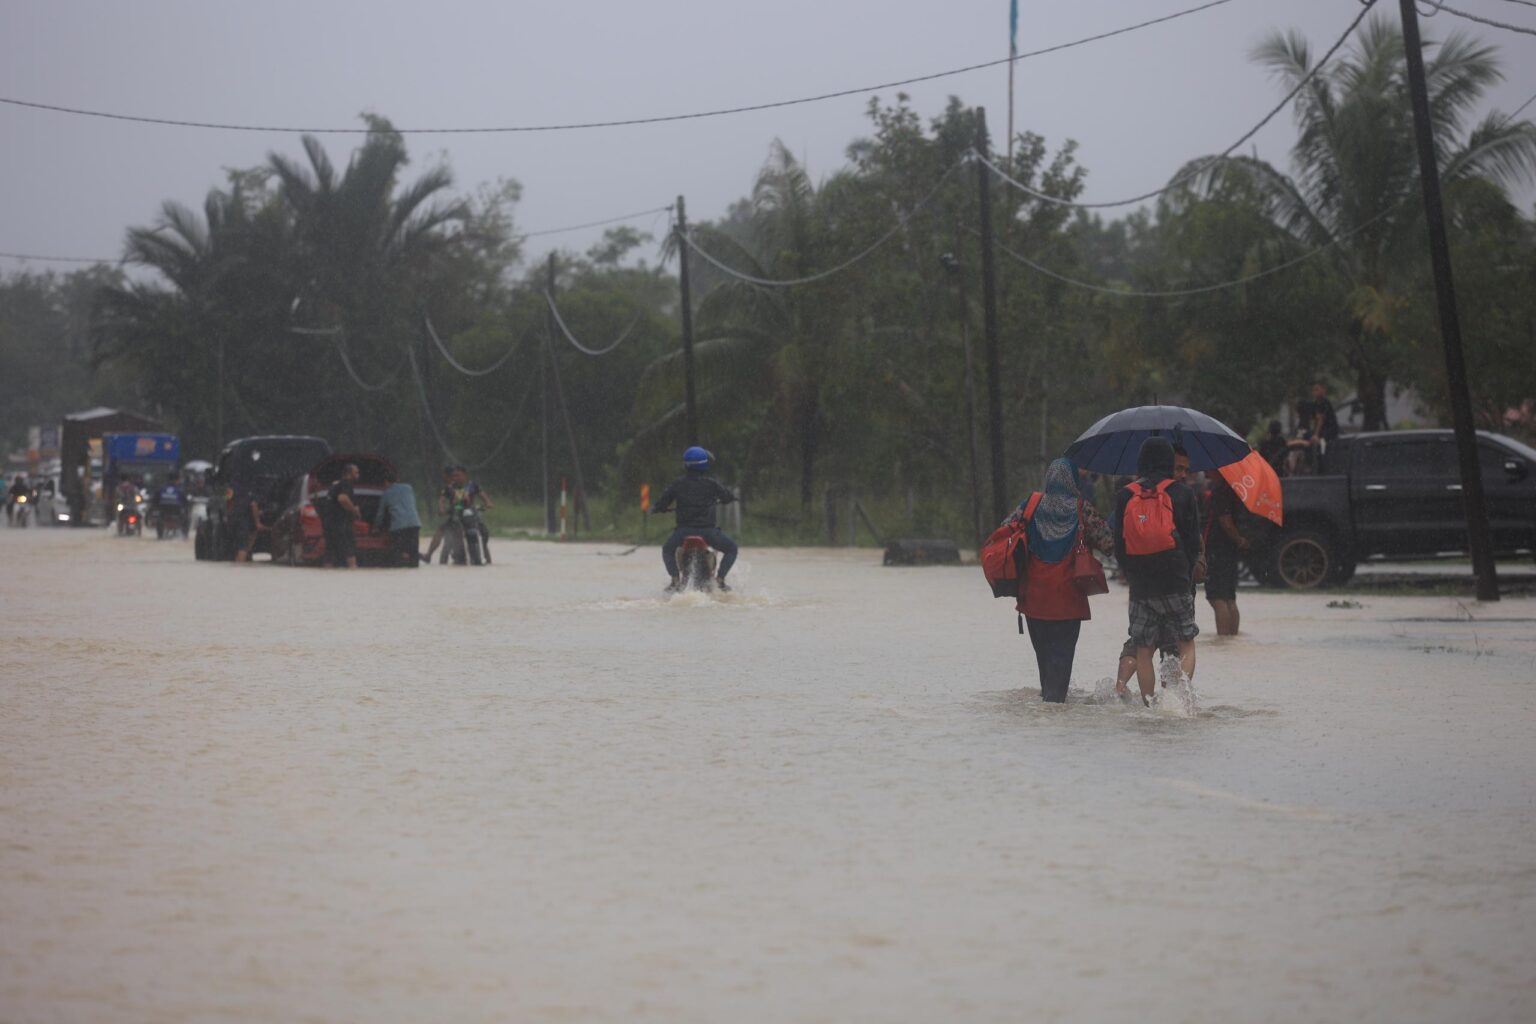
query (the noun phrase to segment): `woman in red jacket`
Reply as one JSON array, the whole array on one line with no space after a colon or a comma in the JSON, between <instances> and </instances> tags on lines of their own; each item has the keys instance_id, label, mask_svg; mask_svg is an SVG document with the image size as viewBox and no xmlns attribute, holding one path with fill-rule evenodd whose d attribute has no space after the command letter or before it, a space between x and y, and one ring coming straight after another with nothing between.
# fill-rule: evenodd
<instances>
[{"instance_id":1,"label":"woman in red jacket","mask_svg":"<svg viewBox=\"0 0 1536 1024\"><path fill-rule=\"evenodd\" d=\"M1061 458L1049 464L1042 493L1014 514L1027 520L1028 562L1017 608L1024 616L1036 656L1043 701L1065 703L1081 622L1091 617L1087 598L1073 581L1073 556L1080 534L1086 548L1107 553L1112 549L1112 537L1102 517L1082 497L1077 469L1069 459ZM1034 504L1033 513L1028 513L1028 504Z\"/></svg>"}]
</instances>

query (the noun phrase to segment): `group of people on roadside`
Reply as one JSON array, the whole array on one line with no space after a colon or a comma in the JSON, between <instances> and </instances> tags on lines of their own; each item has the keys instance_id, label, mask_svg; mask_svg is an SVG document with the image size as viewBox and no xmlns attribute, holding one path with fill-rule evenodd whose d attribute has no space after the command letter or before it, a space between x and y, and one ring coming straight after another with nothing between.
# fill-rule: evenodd
<instances>
[{"instance_id":1,"label":"group of people on roadside","mask_svg":"<svg viewBox=\"0 0 1536 1024\"><path fill-rule=\"evenodd\" d=\"M1024 527L1027 554L1021 575L1018 606L1035 652L1043 700L1057 703L1066 701L1082 621L1091 618L1088 598L1075 578L1073 553L1080 548L1112 557L1130 591L1127 638L1121 649L1115 680L1115 693L1129 698L1129 680L1135 676L1143 704L1156 700L1156 656L1176 659L1184 676L1192 680L1196 667L1195 589L1202 580L1221 635L1237 634L1240 622L1236 594L1241 558L1250 546L1239 526L1241 501L1221 473L1208 474L1208 490L1191 485L1188 454L1166 438L1148 437L1138 453L1137 476L1117 489L1112 514L1106 519L1093 504L1093 478L1064 457L1048 466L1041 492L1022 503L1007 522Z\"/></svg>"},{"instance_id":2,"label":"group of people on roadside","mask_svg":"<svg viewBox=\"0 0 1536 1024\"><path fill-rule=\"evenodd\" d=\"M428 563L442 545L442 560L463 561L463 509L483 510L494 506L490 498L463 466L445 466L436 500L437 513L443 518L424 557L419 550L421 523L414 487L398 479L393 470L386 471L376 510L371 518L367 517L355 491L362 472L356 464L348 463L322 496L317 494L313 502L321 523L324 542L324 566L336 568L357 568L357 524L367 522L367 531L388 535L386 566L414 568ZM264 518L260 500L253 494L239 519L233 522L238 537L235 561L248 563L259 533L272 527ZM475 517L478 544L489 562L489 532L482 519Z\"/></svg>"},{"instance_id":3,"label":"group of people on roadside","mask_svg":"<svg viewBox=\"0 0 1536 1024\"><path fill-rule=\"evenodd\" d=\"M1286 436L1283 425L1279 419L1269 421L1266 434L1255 448L1280 477L1299 475L1319 475L1329 472L1328 459L1329 448L1338 440L1340 431L1337 413L1328 396L1328 385L1321 379L1312 384L1310 400L1299 401L1295 408L1296 429L1290 437Z\"/></svg>"}]
</instances>

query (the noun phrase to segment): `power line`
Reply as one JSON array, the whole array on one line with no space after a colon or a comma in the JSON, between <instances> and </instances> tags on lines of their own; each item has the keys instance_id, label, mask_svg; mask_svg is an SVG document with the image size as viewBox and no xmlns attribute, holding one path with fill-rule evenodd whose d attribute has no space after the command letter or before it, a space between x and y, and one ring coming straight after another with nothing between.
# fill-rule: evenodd
<instances>
[{"instance_id":1,"label":"power line","mask_svg":"<svg viewBox=\"0 0 1536 1024\"><path fill-rule=\"evenodd\" d=\"M485 134L565 131L643 125L701 119L795 106L891 89L955 76L1067 50L1182 18L1230 3L1235 0L1210 0L1204 3L1166 15L1063 43L999 59L916 77L784 100L677 114L595 121L495 127L422 128L347 128L264 126L132 115L1 97L0 103L58 113L165 126L234 131L321 134Z\"/></svg>"},{"instance_id":2,"label":"power line","mask_svg":"<svg viewBox=\"0 0 1536 1024\"><path fill-rule=\"evenodd\" d=\"M568 328L559 311L552 294L546 288L543 295L556 323L564 337L573 347L590 356L602 356L614 350L630 337L632 331L639 321L638 316L628 325L615 341L604 347L595 349L585 345L576 338Z\"/></svg>"},{"instance_id":3,"label":"power line","mask_svg":"<svg viewBox=\"0 0 1536 1024\"><path fill-rule=\"evenodd\" d=\"M506 352L488 367L478 370L471 369L458 362L449 351L436 332L429 316L423 313L423 319L428 335L444 358L454 369L467 376L476 377L485 376L495 371L508 361L517 349L521 339L516 339Z\"/></svg>"},{"instance_id":4,"label":"power line","mask_svg":"<svg viewBox=\"0 0 1536 1024\"><path fill-rule=\"evenodd\" d=\"M1536 29L1506 23L1463 11L1441 4L1438 9L1457 17L1480 24L1522 34L1536 36Z\"/></svg>"},{"instance_id":5,"label":"power line","mask_svg":"<svg viewBox=\"0 0 1536 1024\"><path fill-rule=\"evenodd\" d=\"M504 448L516 431L518 419L539 378L535 376L530 377L529 385L515 411L509 419L509 428L488 457L478 463L467 464L451 450L433 415L419 368L410 349L406 348L406 355L411 367L425 418L440 448L456 464L464 465L465 470L477 470L489 465Z\"/></svg>"},{"instance_id":6,"label":"power line","mask_svg":"<svg viewBox=\"0 0 1536 1024\"><path fill-rule=\"evenodd\" d=\"M1158 197L1170 191L1191 178L1195 177L1229 157L1279 115L1321 71L1350 38L1374 5L1377 0L1362 0L1361 10L1340 37L1285 97L1258 122L1218 155L1202 162L1196 167L1178 174L1161 188L1120 200L1093 202L1080 202L1049 195L1020 182L977 153L977 157L1003 182L1041 202L1078 209L1100 209L1130 205Z\"/></svg>"},{"instance_id":7,"label":"power line","mask_svg":"<svg viewBox=\"0 0 1536 1024\"><path fill-rule=\"evenodd\" d=\"M595 221L555 228L521 233L510 236L509 240L520 241L531 238L565 233L629 221L670 211L672 206L668 205ZM122 257L85 257L51 256L9 252L0 252L0 258L8 258L25 261L30 260L49 262L84 263L123 263L128 261Z\"/></svg>"},{"instance_id":8,"label":"power line","mask_svg":"<svg viewBox=\"0 0 1536 1024\"><path fill-rule=\"evenodd\" d=\"M513 239L519 240L580 230L628 221L665 212L672 210L672 204L645 210L612 218L564 227L523 233L512 236Z\"/></svg>"},{"instance_id":9,"label":"power line","mask_svg":"<svg viewBox=\"0 0 1536 1024\"><path fill-rule=\"evenodd\" d=\"M1536 3L1531 0L1505 0L1505 2L1514 3L1529 7L1536 8Z\"/></svg>"},{"instance_id":10,"label":"power line","mask_svg":"<svg viewBox=\"0 0 1536 1024\"><path fill-rule=\"evenodd\" d=\"M1244 285L1295 267L1338 245L1393 213L1404 204L1405 200L1397 203L1361 224L1328 242L1284 263L1228 282L1190 288L1153 291L1118 289L1072 278L1040 265L1006 246L999 244L998 248L1015 261L1047 277L1078 288L1112 296L1132 298L1175 298L1211 293Z\"/></svg>"},{"instance_id":11,"label":"power line","mask_svg":"<svg viewBox=\"0 0 1536 1024\"><path fill-rule=\"evenodd\" d=\"M827 270L808 276L790 279L768 279L749 274L731 267L700 247L689 232L681 234L682 240L692 250L712 265L727 275L752 284L767 287L792 287L816 282L830 277L853 266L874 253L906 226L910 219L932 200L949 176L976 154L972 151L942 173L928 192L910 209L899 214L896 223L868 247L851 258Z\"/></svg>"},{"instance_id":12,"label":"power line","mask_svg":"<svg viewBox=\"0 0 1536 1024\"><path fill-rule=\"evenodd\" d=\"M120 262L120 258L100 258L86 257L52 256L10 252L0 252L0 258L7 258L22 261L32 261L70 263L113 263Z\"/></svg>"}]
</instances>

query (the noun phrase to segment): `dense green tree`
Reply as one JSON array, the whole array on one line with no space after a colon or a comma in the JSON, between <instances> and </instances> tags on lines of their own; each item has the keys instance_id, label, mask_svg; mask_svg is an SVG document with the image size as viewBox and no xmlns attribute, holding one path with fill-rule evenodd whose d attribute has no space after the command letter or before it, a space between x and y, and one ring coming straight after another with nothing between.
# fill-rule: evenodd
<instances>
[{"instance_id":1,"label":"dense green tree","mask_svg":"<svg viewBox=\"0 0 1536 1024\"><path fill-rule=\"evenodd\" d=\"M1299 136L1292 151L1293 175L1249 157L1213 162L1203 179L1217 189L1224 178L1243 177L1261 193L1264 214L1303 248L1329 246L1323 258L1346 290L1327 336L1355 376L1365 427L1384 428L1386 381L1412 364L1417 341L1406 326L1424 283L1424 233L1402 33L1396 24L1377 16L1366 22L1354 48L1310 79L1294 101ZM1492 112L1473 124L1473 115L1487 89L1502 78L1492 48L1454 31L1434 49L1425 66L1442 176L1452 217L1459 226L1486 201L1485 184L1501 187L1528 178L1536 171L1536 126ZM1254 53L1285 87L1294 88L1315 71L1308 42L1295 32L1273 34ZM1470 194L1484 199L1462 206Z\"/></svg>"}]
</instances>

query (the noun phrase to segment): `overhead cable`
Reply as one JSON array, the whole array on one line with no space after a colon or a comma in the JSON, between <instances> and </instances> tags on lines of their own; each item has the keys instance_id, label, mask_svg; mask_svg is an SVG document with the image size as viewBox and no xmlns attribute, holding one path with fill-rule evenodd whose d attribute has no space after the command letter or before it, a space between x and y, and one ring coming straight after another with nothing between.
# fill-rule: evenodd
<instances>
[{"instance_id":1,"label":"overhead cable","mask_svg":"<svg viewBox=\"0 0 1536 1024\"><path fill-rule=\"evenodd\" d=\"M1454 16L1487 26L1528 35L1536 36L1536 28L1520 26L1499 21L1463 11L1441 4L1438 9Z\"/></svg>"},{"instance_id":2,"label":"overhead cable","mask_svg":"<svg viewBox=\"0 0 1536 1024\"><path fill-rule=\"evenodd\" d=\"M790 287L813 283L833 276L853 266L874 253L906 226L910 219L922 209L937 193L952 172L968 163L974 152L969 150L967 155L943 172L929 191L909 210L899 214L897 222L868 247L849 259L827 270L807 276L790 279L771 279L759 277L736 269L726 264L702 248L694 239L691 231L680 234L682 239L693 251L722 272L745 282L766 287Z\"/></svg>"},{"instance_id":3,"label":"overhead cable","mask_svg":"<svg viewBox=\"0 0 1536 1024\"><path fill-rule=\"evenodd\" d=\"M700 247L689 232L683 234L683 240L693 251L722 272L745 282L766 287L788 287L809 284L831 277L856 264L875 252L900 231L904 224L898 224L893 226L870 246L850 259L827 270L808 276L791 279L767 279L743 272L729 266Z\"/></svg>"},{"instance_id":4,"label":"overhead cable","mask_svg":"<svg viewBox=\"0 0 1536 1024\"><path fill-rule=\"evenodd\" d=\"M457 361L437 334L429 316L423 313L423 321L428 335L446 361L457 371L467 376L476 377L485 376L497 370L509 360L516 350L520 339L516 339L503 355L486 368L477 370L469 368Z\"/></svg>"},{"instance_id":5,"label":"overhead cable","mask_svg":"<svg viewBox=\"0 0 1536 1024\"><path fill-rule=\"evenodd\" d=\"M565 233L629 221L670 211L674 207L667 205L596 221L555 228L515 234L508 238L512 241L521 241L531 238ZM86 257L52 256L7 252L0 252L0 258L54 262L101 264L122 263L127 260L122 257Z\"/></svg>"},{"instance_id":6,"label":"overhead cable","mask_svg":"<svg viewBox=\"0 0 1536 1024\"><path fill-rule=\"evenodd\" d=\"M492 127L423 128L323 127L270 126L200 121L124 114L2 97L0 103L58 113L177 127L236 131L319 134L479 134L546 132L630 126L693 120L781 108L876 92L945 78L1067 50L1179 19L1230 3L1236 0L1209 0L1204 3L1166 15L1063 43L1007 57L916 77L784 100L677 114L595 121Z\"/></svg>"},{"instance_id":7,"label":"overhead cable","mask_svg":"<svg viewBox=\"0 0 1536 1024\"><path fill-rule=\"evenodd\" d=\"M1131 205L1155 198L1168 192L1227 158L1255 136L1288 106L1292 101L1321 71L1350 38L1374 5L1377 0L1363 0L1360 11L1345 31L1314 66L1296 84L1281 101L1258 122L1218 155L1202 162L1198 166L1180 173L1160 188L1138 195L1113 201L1081 202L1049 195L1019 181L979 154L976 156L1003 182L1041 202L1078 209L1100 209Z\"/></svg>"},{"instance_id":8,"label":"overhead cable","mask_svg":"<svg viewBox=\"0 0 1536 1024\"><path fill-rule=\"evenodd\" d=\"M419 368L409 347L405 351L411 366L424 416L443 453L456 464L463 465L466 470L479 470L490 464L505 447L517 429L517 421L539 378L531 375L529 385L510 420L508 430L489 455L478 463L466 464L449 446L433 415Z\"/></svg>"},{"instance_id":9,"label":"overhead cable","mask_svg":"<svg viewBox=\"0 0 1536 1024\"><path fill-rule=\"evenodd\" d=\"M51 256L9 252L0 252L0 258L7 258L22 261L33 261L71 263L110 263L121 262L117 257L112 259L62 256Z\"/></svg>"},{"instance_id":10,"label":"overhead cable","mask_svg":"<svg viewBox=\"0 0 1536 1024\"><path fill-rule=\"evenodd\" d=\"M565 338L573 347L590 356L602 356L612 351L628 339L639 320L638 316L628 325L615 341L606 346L594 349L581 343L568 328L561 315L552 294L546 288L543 295L552 314L554 321Z\"/></svg>"},{"instance_id":11,"label":"overhead cable","mask_svg":"<svg viewBox=\"0 0 1536 1024\"><path fill-rule=\"evenodd\" d=\"M624 222L672 210L673 206L669 204L664 206L597 221L557 228L516 234L510 237L516 240L522 240L530 238L569 232Z\"/></svg>"},{"instance_id":12,"label":"overhead cable","mask_svg":"<svg viewBox=\"0 0 1536 1024\"><path fill-rule=\"evenodd\" d=\"M1118 297L1135 298L1175 298L1211 293L1245 285L1295 267L1312 259L1383 219L1403 205L1406 200L1393 205L1365 222L1326 243L1290 260L1258 272L1227 282L1190 288L1152 291L1120 289L1071 278L1041 265L1006 246L999 244L998 248L1015 261L1042 275L1063 283L1086 290Z\"/></svg>"}]
</instances>

